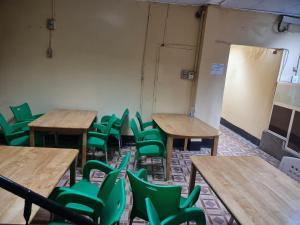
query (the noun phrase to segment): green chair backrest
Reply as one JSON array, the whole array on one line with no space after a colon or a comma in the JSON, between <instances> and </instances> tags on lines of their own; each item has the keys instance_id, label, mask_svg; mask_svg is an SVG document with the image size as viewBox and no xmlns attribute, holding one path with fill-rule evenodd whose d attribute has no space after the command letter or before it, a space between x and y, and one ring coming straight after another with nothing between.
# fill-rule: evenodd
<instances>
[{"instance_id":1,"label":"green chair backrest","mask_svg":"<svg viewBox=\"0 0 300 225\"><path fill-rule=\"evenodd\" d=\"M27 104L26 102L22 104L17 106L10 106L10 108L12 112L14 115L16 122L19 122L32 119L33 116L30 108L28 102Z\"/></svg>"},{"instance_id":2,"label":"green chair backrest","mask_svg":"<svg viewBox=\"0 0 300 225\"><path fill-rule=\"evenodd\" d=\"M107 175L101 185L98 193L97 196L103 200L105 202L106 202L110 193L114 186L119 174L120 174L121 170L117 169L117 170L112 171L109 173Z\"/></svg>"},{"instance_id":3,"label":"green chair backrest","mask_svg":"<svg viewBox=\"0 0 300 225\"><path fill-rule=\"evenodd\" d=\"M13 131L13 129L8 123L2 114L0 112L0 125L3 132L5 136L12 133Z\"/></svg>"},{"instance_id":4,"label":"green chair backrest","mask_svg":"<svg viewBox=\"0 0 300 225\"><path fill-rule=\"evenodd\" d=\"M139 141L139 131L136 123L134 119L132 118L130 121L130 126L132 131L134 135L135 142Z\"/></svg>"},{"instance_id":5,"label":"green chair backrest","mask_svg":"<svg viewBox=\"0 0 300 225\"><path fill-rule=\"evenodd\" d=\"M105 134L109 134L111 129L113 125L117 119L117 118L114 113L110 118L108 122L108 126L107 124L105 131L104 129Z\"/></svg>"},{"instance_id":6,"label":"green chair backrest","mask_svg":"<svg viewBox=\"0 0 300 225\"><path fill-rule=\"evenodd\" d=\"M171 215L178 213L180 209L179 210L181 195L181 186L175 185L162 186L150 183L141 179L131 172L132 171L127 170L127 172L131 187L133 195L133 209L136 213L136 217L137 216L143 219L148 220L145 202L145 198L150 198L155 207L160 209L158 213L160 220L162 220Z\"/></svg>"},{"instance_id":7,"label":"green chair backrest","mask_svg":"<svg viewBox=\"0 0 300 225\"><path fill-rule=\"evenodd\" d=\"M136 116L138 120L140 127L141 131L143 131L144 130L142 118L140 113L138 112L136 112Z\"/></svg>"},{"instance_id":8,"label":"green chair backrest","mask_svg":"<svg viewBox=\"0 0 300 225\"><path fill-rule=\"evenodd\" d=\"M122 128L125 122L125 121L129 114L129 111L127 107L125 110L126 111L124 111L120 121L121 128Z\"/></svg>"},{"instance_id":9,"label":"green chair backrest","mask_svg":"<svg viewBox=\"0 0 300 225\"><path fill-rule=\"evenodd\" d=\"M157 212L150 199L148 198L145 199L146 204L146 208L149 222L149 225L161 225L159 217Z\"/></svg>"},{"instance_id":10,"label":"green chair backrest","mask_svg":"<svg viewBox=\"0 0 300 225\"><path fill-rule=\"evenodd\" d=\"M100 225L111 225L118 224L119 221L122 215L125 208L126 202L125 182L123 178L121 178L113 187L105 204L105 205L101 211L100 218Z\"/></svg>"},{"instance_id":11,"label":"green chair backrest","mask_svg":"<svg viewBox=\"0 0 300 225\"><path fill-rule=\"evenodd\" d=\"M118 170L122 171L127 165L130 159L130 152L128 152L124 157L121 162L118 168Z\"/></svg>"}]
</instances>

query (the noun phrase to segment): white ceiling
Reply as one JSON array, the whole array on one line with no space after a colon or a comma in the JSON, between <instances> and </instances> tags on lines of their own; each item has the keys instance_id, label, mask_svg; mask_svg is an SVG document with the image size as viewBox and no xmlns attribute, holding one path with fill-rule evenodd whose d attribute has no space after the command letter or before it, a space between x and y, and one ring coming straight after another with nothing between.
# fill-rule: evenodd
<instances>
[{"instance_id":1,"label":"white ceiling","mask_svg":"<svg viewBox=\"0 0 300 225\"><path fill-rule=\"evenodd\" d=\"M197 5L210 4L219 5L223 7L230 8L250 10L266 12L278 14L284 14L289 15L300 16L300 0L148 0L148 1L165 3L184 4L193 5Z\"/></svg>"}]
</instances>

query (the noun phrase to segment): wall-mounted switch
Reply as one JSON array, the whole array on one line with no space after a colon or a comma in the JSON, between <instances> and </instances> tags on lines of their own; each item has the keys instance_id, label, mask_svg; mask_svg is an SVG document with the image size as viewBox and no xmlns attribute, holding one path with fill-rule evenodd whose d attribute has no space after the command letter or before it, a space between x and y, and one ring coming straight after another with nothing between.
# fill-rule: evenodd
<instances>
[{"instance_id":1,"label":"wall-mounted switch","mask_svg":"<svg viewBox=\"0 0 300 225\"><path fill-rule=\"evenodd\" d=\"M195 72L190 70L182 70L181 73L181 79L192 80L193 80L195 76Z\"/></svg>"},{"instance_id":2,"label":"wall-mounted switch","mask_svg":"<svg viewBox=\"0 0 300 225\"><path fill-rule=\"evenodd\" d=\"M56 20L54 18L51 18L47 19L47 28L50 30L55 30L56 28Z\"/></svg>"}]
</instances>

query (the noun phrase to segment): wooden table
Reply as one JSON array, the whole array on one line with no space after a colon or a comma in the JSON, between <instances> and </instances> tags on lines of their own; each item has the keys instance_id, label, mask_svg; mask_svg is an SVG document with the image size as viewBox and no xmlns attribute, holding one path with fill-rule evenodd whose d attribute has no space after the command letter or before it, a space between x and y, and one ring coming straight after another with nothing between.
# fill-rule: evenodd
<instances>
[{"instance_id":1,"label":"wooden table","mask_svg":"<svg viewBox=\"0 0 300 225\"><path fill-rule=\"evenodd\" d=\"M74 162L78 154L78 150L74 149L41 148L29 147L16 147L0 146L0 174L40 194L45 197L48 197L57 184L71 165L71 181L75 183L75 164ZM24 224L25 222L23 217L24 199L21 198L5 190L0 189L0 224ZM31 220L34 216L40 207L34 205L32 207Z\"/></svg>"},{"instance_id":2,"label":"wooden table","mask_svg":"<svg viewBox=\"0 0 300 225\"><path fill-rule=\"evenodd\" d=\"M190 192L195 184L196 169L203 177L225 206L239 224L256 225L296 225L300 225L300 184L285 174L262 159L254 156L236 157L232 157L218 156L214 157L200 156L191 156L192 164L190 186Z\"/></svg>"},{"instance_id":3,"label":"wooden table","mask_svg":"<svg viewBox=\"0 0 300 225\"><path fill-rule=\"evenodd\" d=\"M167 151L166 174L166 178L169 179L170 175L171 167L171 163L173 147L173 138L184 138L185 140L184 149L186 150L188 138L198 138L213 139L213 145L211 151L211 155L217 155L217 151L219 135L219 131L216 129L210 126L204 122L196 118L188 117L187 115L177 114L155 114L151 117L159 127L166 133L168 137L167 142Z\"/></svg>"},{"instance_id":4,"label":"wooden table","mask_svg":"<svg viewBox=\"0 0 300 225\"><path fill-rule=\"evenodd\" d=\"M34 121L29 124L30 130L30 145L35 147L35 131L48 131L67 134L77 134L82 135L82 169L86 162L87 133L87 132L94 120L96 119L97 113L96 111L76 110L60 109L56 109L56 110L49 112L41 117Z\"/></svg>"}]
</instances>

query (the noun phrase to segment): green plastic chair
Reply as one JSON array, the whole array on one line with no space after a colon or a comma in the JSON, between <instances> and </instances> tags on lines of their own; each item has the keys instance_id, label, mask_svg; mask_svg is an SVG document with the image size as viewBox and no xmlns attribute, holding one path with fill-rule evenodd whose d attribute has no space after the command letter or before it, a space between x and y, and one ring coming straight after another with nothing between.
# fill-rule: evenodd
<instances>
[{"instance_id":1,"label":"green plastic chair","mask_svg":"<svg viewBox=\"0 0 300 225\"><path fill-rule=\"evenodd\" d=\"M50 199L58 201L59 197L62 193L68 192L75 193L78 195L86 195L95 200L95 201L99 201L99 210L106 205L108 200L109 195L115 184L117 178L120 173L127 165L130 158L130 151L124 157L121 163L117 169L115 169L108 165L100 161L96 160L89 160L84 167L83 172L83 177L80 181L75 184L70 188L66 187L56 187L50 196ZM89 216L95 220L98 216L96 210L86 206L77 202L71 202L68 204L68 208L85 215ZM98 170L103 172L107 175L99 188L96 184L90 182L90 174L92 170Z\"/></svg>"},{"instance_id":2,"label":"green plastic chair","mask_svg":"<svg viewBox=\"0 0 300 225\"><path fill-rule=\"evenodd\" d=\"M202 209L198 208L187 208L174 215L171 215L162 221L160 221L156 208L155 208L150 199L151 198L146 198L145 203L146 201L146 205L147 213L149 221L149 225L179 225L183 223L192 221L196 222L197 225L206 225L206 222L205 215Z\"/></svg>"},{"instance_id":3,"label":"green plastic chair","mask_svg":"<svg viewBox=\"0 0 300 225\"><path fill-rule=\"evenodd\" d=\"M88 208L94 211L95 218L94 220L96 223L100 217L100 225L112 225L119 224L120 219L124 211L126 203L125 181L122 177L112 188L111 192L108 196L106 203L104 203L99 199L92 198L88 195L81 194L73 192L65 192L60 195L57 200L59 203L69 208L70 205L74 204L78 204L83 205ZM58 217L54 217L54 221L48 224L51 225L65 225L70 224Z\"/></svg>"},{"instance_id":4,"label":"green plastic chair","mask_svg":"<svg viewBox=\"0 0 300 225\"><path fill-rule=\"evenodd\" d=\"M124 126L125 122L129 115L129 111L128 108L126 108L121 118L117 118L117 119L113 125L113 127L110 132L110 135L117 139L118 140L119 150L119 152L122 146L122 130ZM106 115L101 118L101 121L99 125L99 123L95 123L94 126L94 128L102 130L101 129L101 125L107 125L109 120L111 116L110 115Z\"/></svg>"},{"instance_id":5,"label":"green plastic chair","mask_svg":"<svg viewBox=\"0 0 300 225\"><path fill-rule=\"evenodd\" d=\"M29 144L29 137L28 130L29 132L28 122L21 122L14 124L10 125L6 120L2 114L0 112L0 126L4 134L7 144L11 146L28 146Z\"/></svg>"},{"instance_id":6,"label":"green plastic chair","mask_svg":"<svg viewBox=\"0 0 300 225\"><path fill-rule=\"evenodd\" d=\"M150 128L154 128L154 121L151 121L143 122L141 115L139 112L136 112L136 116L138 120L140 126L140 130L143 131L147 128L150 127Z\"/></svg>"},{"instance_id":7,"label":"green plastic chair","mask_svg":"<svg viewBox=\"0 0 300 225\"><path fill-rule=\"evenodd\" d=\"M138 217L147 221L148 221L147 210L146 211L145 199L149 197L155 206L159 206L159 210L158 215L160 222L172 215L175 215L179 213L184 209L191 207L195 204L198 199L200 192L201 188L197 185L186 199L181 195L181 191L182 187L177 185L171 185L165 186L153 184L146 181L147 174L145 169L140 169L137 174L133 174L131 171L127 170L127 172L130 183L133 196L133 205L132 210L130 216L130 224L132 224L133 218Z\"/></svg>"},{"instance_id":8,"label":"green plastic chair","mask_svg":"<svg viewBox=\"0 0 300 225\"><path fill-rule=\"evenodd\" d=\"M165 146L162 140L161 139L159 131L154 129L150 130L146 130L141 132L139 132L135 121L134 119L131 119L130 124L130 126L133 132L136 146L136 151L134 161L134 168L136 168L136 164L139 158L139 157L143 156L158 157L162 157L163 162L166 157L166 151ZM150 139L149 135L151 135L151 138L156 137L156 139Z\"/></svg>"},{"instance_id":9,"label":"green plastic chair","mask_svg":"<svg viewBox=\"0 0 300 225\"><path fill-rule=\"evenodd\" d=\"M92 131L88 132L87 139L87 147L90 148L92 147L103 151L105 152L106 162L107 164L108 160L107 153L108 149L107 144L111 129L117 118L114 114L113 116L111 116L107 125L108 126L101 126L101 129L97 129L97 131Z\"/></svg>"},{"instance_id":10,"label":"green plastic chair","mask_svg":"<svg viewBox=\"0 0 300 225\"><path fill-rule=\"evenodd\" d=\"M44 114L41 114L33 115L30 108L28 102L27 104L26 102L22 104L17 106L10 106L10 108L15 118L16 122L31 121L32 121L38 118Z\"/></svg>"}]
</instances>

